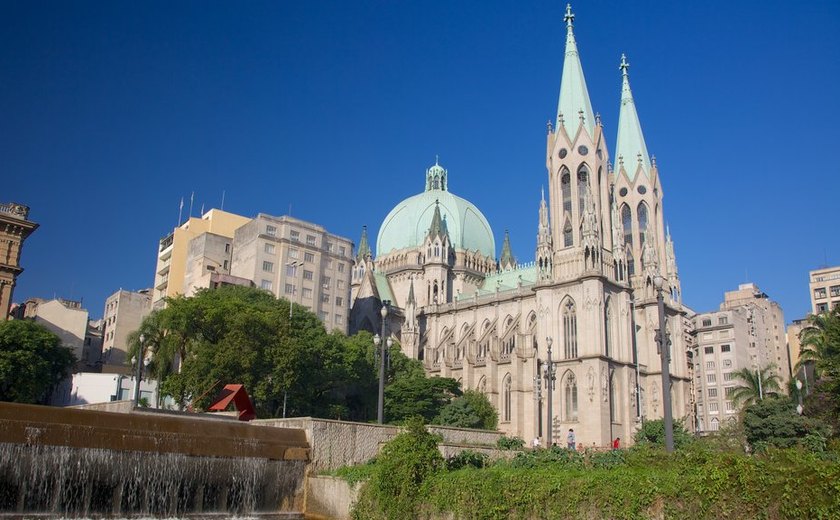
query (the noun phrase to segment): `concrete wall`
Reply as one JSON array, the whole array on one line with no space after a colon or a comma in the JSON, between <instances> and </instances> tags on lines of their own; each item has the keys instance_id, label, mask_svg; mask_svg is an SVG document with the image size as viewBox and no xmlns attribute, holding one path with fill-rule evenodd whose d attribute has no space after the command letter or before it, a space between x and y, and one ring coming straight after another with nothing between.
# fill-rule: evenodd
<instances>
[{"instance_id":1,"label":"concrete wall","mask_svg":"<svg viewBox=\"0 0 840 520\"><path fill-rule=\"evenodd\" d=\"M336 520L349 520L352 507L358 497L358 493L361 485L352 486L341 478L329 476L308 476L306 482L304 508L307 518L324 518Z\"/></svg>"},{"instance_id":2,"label":"concrete wall","mask_svg":"<svg viewBox=\"0 0 840 520\"><path fill-rule=\"evenodd\" d=\"M304 429L311 449L310 474L328 470L333 470L346 465L363 464L377 455L382 444L390 440L400 432L400 428L395 426L306 418L256 420L251 423L266 426ZM430 426L429 431L441 435L443 439L441 451L446 456L451 456L466 448L474 449L483 446L492 450L496 445L497 440L504 434L500 432L434 426Z\"/></svg>"}]
</instances>

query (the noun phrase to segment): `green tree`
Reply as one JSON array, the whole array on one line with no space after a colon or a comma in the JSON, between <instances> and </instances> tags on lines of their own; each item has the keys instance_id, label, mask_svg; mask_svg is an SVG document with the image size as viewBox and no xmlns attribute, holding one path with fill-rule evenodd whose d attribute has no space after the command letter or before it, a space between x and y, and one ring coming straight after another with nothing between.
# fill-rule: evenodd
<instances>
[{"instance_id":1,"label":"green tree","mask_svg":"<svg viewBox=\"0 0 840 520\"><path fill-rule=\"evenodd\" d=\"M639 445L647 445L664 446L665 431L664 427L664 423L662 419L644 421L641 428L635 433L634 438L635 443ZM681 421L674 421L673 426L673 435L674 445L677 450L688 445L693 441L693 437L685 428Z\"/></svg>"},{"instance_id":2,"label":"green tree","mask_svg":"<svg viewBox=\"0 0 840 520\"><path fill-rule=\"evenodd\" d=\"M396 374L395 378L385 389L385 396L384 408L386 420L391 423L400 423L411 417L420 416L428 423L433 422L443 408L454 398L461 394L459 382L451 378L435 377L428 378L423 375L421 366L419 373L414 369L402 374ZM413 360L419 365L419 361Z\"/></svg>"},{"instance_id":3,"label":"green tree","mask_svg":"<svg viewBox=\"0 0 840 520\"><path fill-rule=\"evenodd\" d=\"M831 311L808 316L808 325L801 331L799 336L801 345L800 358L796 368L800 368L806 363L813 362L817 377L828 377L837 378L840 374L840 306L835 306Z\"/></svg>"},{"instance_id":4,"label":"green tree","mask_svg":"<svg viewBox=\"0 0 840 520\"><path fill-rule=\"evenodd\" d=\"M450 403L442 408L438 417L435 422L438 424L457 427L486 429L491 430L496 429L498 418L497 412L484 394L475 390L465 390L462 396L454 398Z\"/></svg>"},{"instance_id":5,"label":"green tree","mask_svg":"<svg viewBox=\"0 0 840 520\"><path fill-rule=\"evenodd\" d=\"M743 414L743 422L746 439L754 450L760 451L767 446L774 446L780 448L788 448L803 443L810 434L824 439L828 437L830 428L821 421L798 415L795 406L788 398L769 397L746 407Z\"/></svg>"},{"instance_id":6,"label":"green tree","mask_svg":"<svg viewBox=\"0 0 840 520\"><path fill-rule=\"evenodd\" d=\"M756 402L767 396L777 396L781 389L779 376L775 372L775 365L772 364L757 370L753 370L746 368L734 372L734 376L741 384L734 389L731 395L732 400L736 405L749 404Z\"/></svg>"},{"instance_id":7,"label":"green tree","mask_svg":"<svg viewBox=\"0 0 840 520\"><path fill-rule=\"evenodd\" d=\"M0 400L24 403L44 403L56 385L69 376L76 359L72 352L67 348L62 346L59 337L34 321L24 320L0 321Z\"/></svg>"}]
</instances>

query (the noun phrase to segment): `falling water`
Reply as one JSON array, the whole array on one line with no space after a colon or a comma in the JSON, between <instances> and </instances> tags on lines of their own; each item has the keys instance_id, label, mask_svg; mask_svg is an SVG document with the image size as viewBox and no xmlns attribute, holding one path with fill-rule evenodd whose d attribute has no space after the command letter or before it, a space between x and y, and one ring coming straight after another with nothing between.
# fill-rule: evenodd
<instances>
[{"instance_id":1,"label":"falling water","mask_svg":"<svg viewBox=\"0 0 840 520\"><path fill-rule=\"evenodd\" d=\"M139 516L176 517L192 513L222 512L234 515L295 510L294 499L303 481L305 461L281 461L262 458L192 456L186 454L112 450L97 448L78 448L33 444L0 443L0 513L40 513L77 517L102 516Z\"/></svg>"}]
</instances>

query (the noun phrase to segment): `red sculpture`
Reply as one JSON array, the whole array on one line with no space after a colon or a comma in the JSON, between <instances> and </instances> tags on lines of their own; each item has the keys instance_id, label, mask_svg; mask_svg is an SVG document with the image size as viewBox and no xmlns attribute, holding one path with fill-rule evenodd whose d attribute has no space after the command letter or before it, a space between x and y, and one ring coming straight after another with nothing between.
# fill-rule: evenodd
<instances>
[{"instance_id":1,"label":"red sculpture","mask_svg":"<svg viewBox=\"0 0 840 520\"><path fill-rule=\"evenodd\" d=\"M250 421L256 417L255 410L243 384L227 384L223 389L215 401L209 406L208 411L224 411L232 402L239 413L237 418L241 421Z\"/></svg>"}]
</instances>

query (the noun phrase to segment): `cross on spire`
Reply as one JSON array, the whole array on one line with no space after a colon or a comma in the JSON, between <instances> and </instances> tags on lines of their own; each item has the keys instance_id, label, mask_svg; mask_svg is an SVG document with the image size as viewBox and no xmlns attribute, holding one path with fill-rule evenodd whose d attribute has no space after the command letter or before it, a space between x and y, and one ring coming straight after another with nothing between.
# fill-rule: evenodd
<instances>
[{"instance_id":1,"label":"cross on spire","mask_svg":"<svg viewBox=\"0 0 840 520\"><path fill-rule=\"evenodd\" d=\"M580 121L582 122L585 120L584 113L584 112L581 108L578 112Z\"/></svg>"},{"instance_id":2,"label":"cross on spire","mask_svg":"<svg viewBox=\"0 0 840 520\"><path fill-rule=\"evenodd\" d=\"M572 12L571 8L571 4L567 4L566 11L564 18L565 23L566 21L567 28L571 29L573 27L573 23L575 16Z\"/></svg>"},{"instance_id":3,"label":"cross on spire","mask_svg":"<svg viewBox=\"0 0 840 520\"><path fill-rule=\"evenodd\" d=\"M626 56L622 53L621 57L620 70L622 71L622 75L626 77L627 75L628 77L628 72L627 72L630 66L630 65L626 60Z\"/></svg>"},{"instance_id":4,"label":"cross on spire","mask_svg":"<svg viewBox=\"0 0 840 520\"><path fill-rule=\"evenodd\" d=\"M437 153L435 156L435 162L436 160L435 165L438 166L439 166L439 156Z\"/></svg>"}]
</instances>

